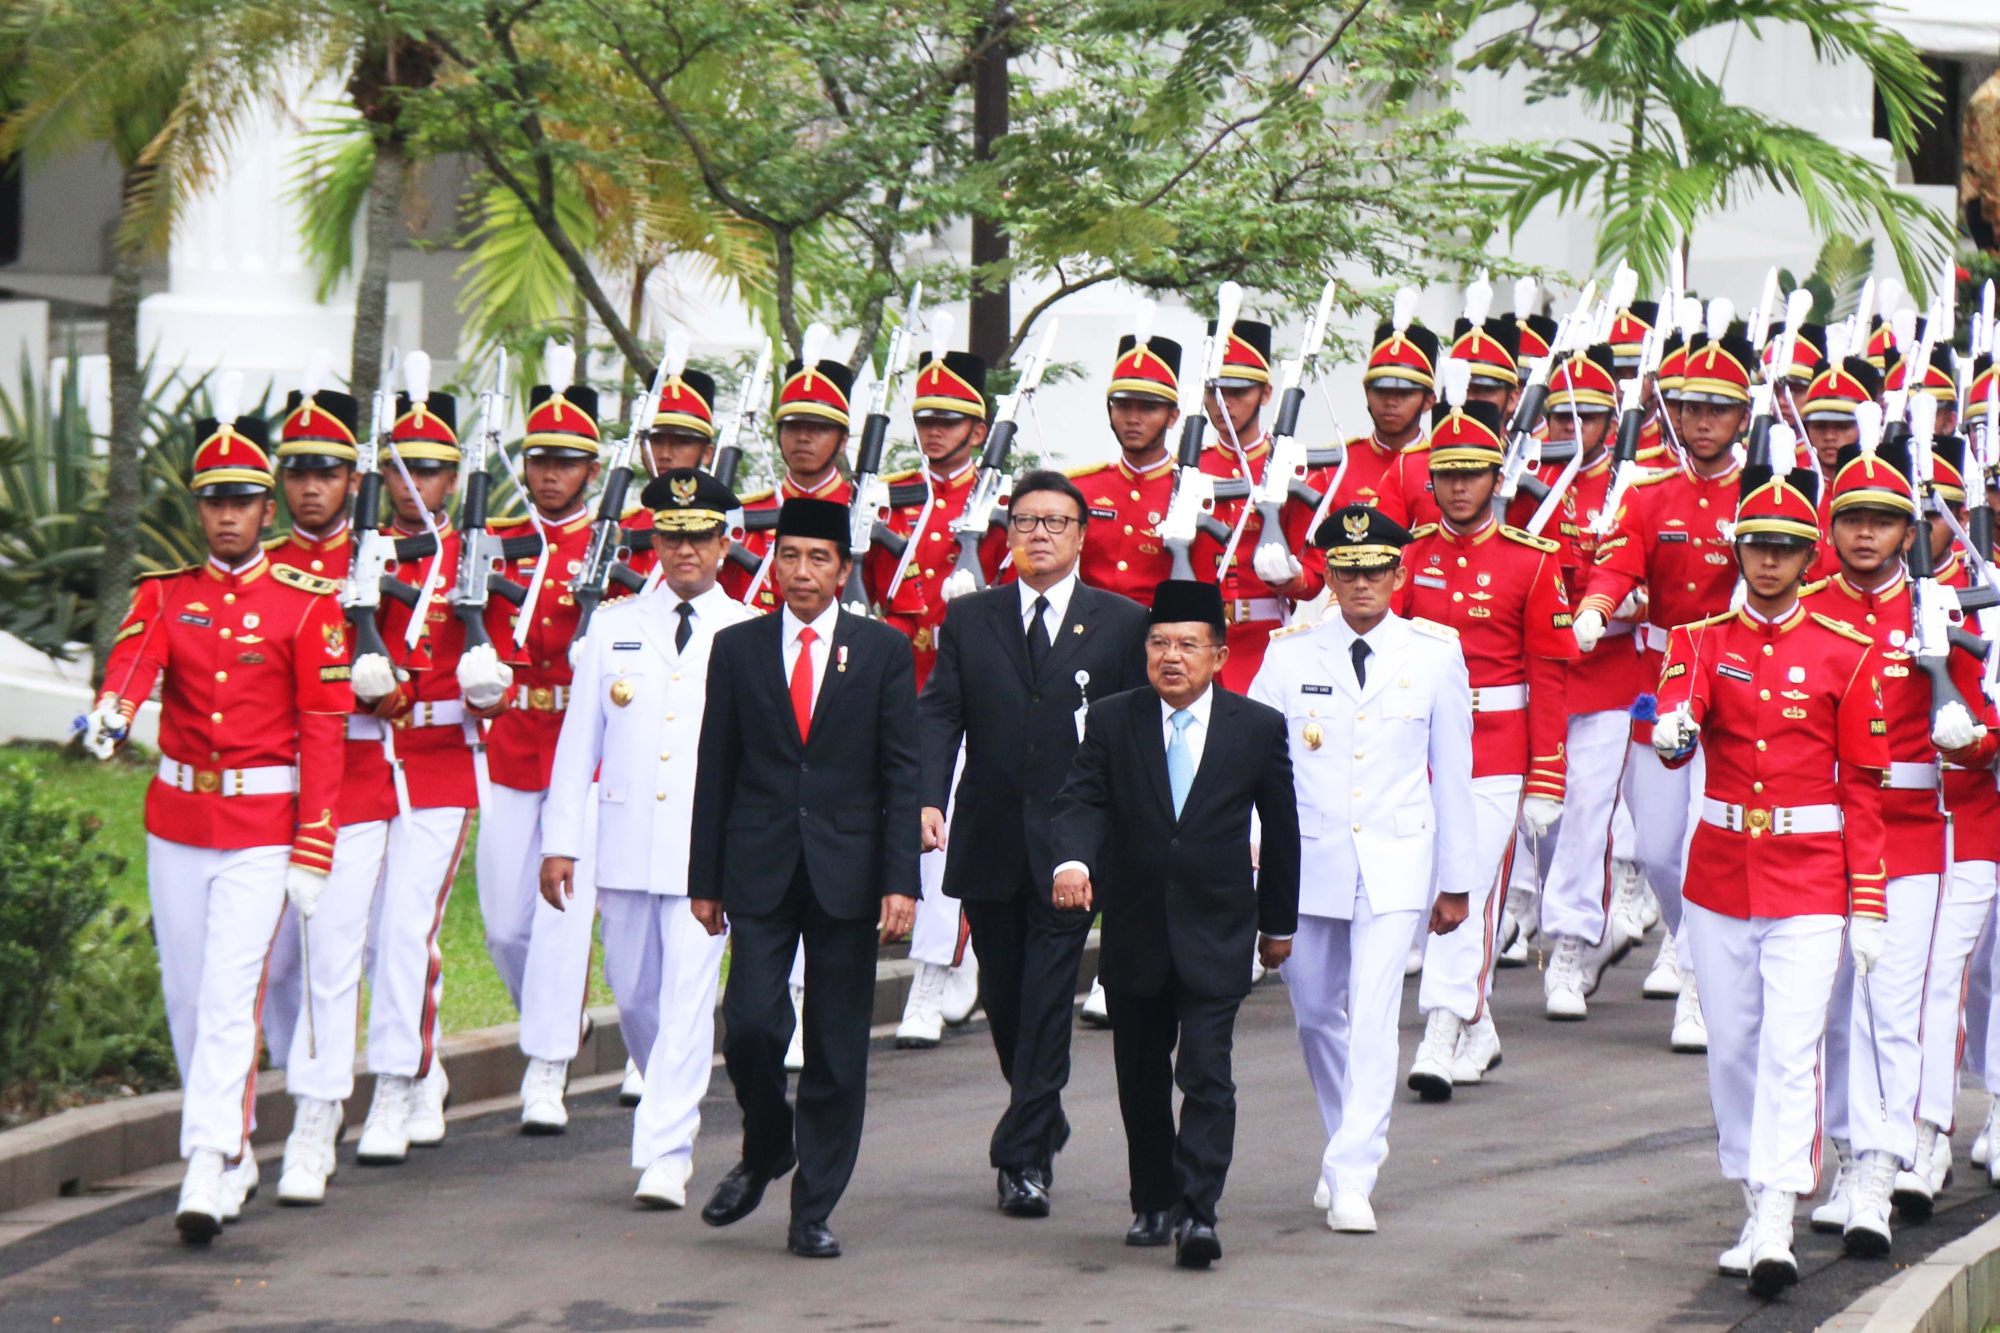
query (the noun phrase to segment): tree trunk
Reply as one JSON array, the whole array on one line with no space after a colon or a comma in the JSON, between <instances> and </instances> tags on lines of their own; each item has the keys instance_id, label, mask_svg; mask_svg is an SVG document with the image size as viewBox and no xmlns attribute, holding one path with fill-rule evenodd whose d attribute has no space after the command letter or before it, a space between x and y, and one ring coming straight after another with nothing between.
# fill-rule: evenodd
<instances>
[{"instance_id":1,"label":"tree trunk","mask_svg":"<svg viewBox=\"0 0 2000 1333\"><path fill-rule=\"evenodd\" d=\"M978 58L974 77L973 152L975 161L991 161L994 142L1009 131L1009 77L1007 44L997 42ZM992 365L997 365L1011 338L1010 281L1002 277L976 280L970 299L968 349ZM976 273L985 265L1001 265L1009 256L1009 241L1001 226L975 213L971 221L971 263ZM1005 3L997 7L995 22L1005 22Z\"/></svg>"},{"instance_id":2,"label":"tree trunk","mask_svg":"<svg viewBox=\"0 0 2000 1333\"><path fill-rule=\"evenodd\" d=\"M144 253L139 247L122 239L114 241L112 279L106 316L111 405L105 508L92 635L93 683L102 685L106 658L130 600L136 562L141 501L141 461L145 420L145 386L140 362L138 320ZM127 170L122 186L128 196L137 182L137 171Z\"/></svg>"},{"instance_id":3,"label":"tree trunk","mask_svg":"<svg viewBox=\"0 0 2000 1333\"><path fill-rule=\"evenodd\" d=\"M350 376L351 390L364 412L369 410L383 365L387 315L387 292L391 254L398 238L408 159L398 135L391 133L378 136L365 211L365 254L356 289ZM372 431L374 422L365 423Z\"/></svg>"}]
</instances>

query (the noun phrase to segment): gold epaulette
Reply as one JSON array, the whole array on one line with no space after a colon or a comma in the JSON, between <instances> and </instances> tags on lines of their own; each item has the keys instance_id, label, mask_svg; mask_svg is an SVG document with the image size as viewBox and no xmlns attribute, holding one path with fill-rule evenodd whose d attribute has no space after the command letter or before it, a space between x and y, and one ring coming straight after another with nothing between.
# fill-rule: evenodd
<instances>
[{"instance_id":1,"label":"gold epaulette","mask_svg":"<svg viewBox=\"0 0 2000 1333\"><path fill-rule=\"evenodd\" d=\"M765 489L746 494L739 497L739 506L746 508L772 498L776 492L770 488Z\"/></svg>"},{"instance_id":2,"label":"gold epaulette","mask_svg":"<svg viewBox=\"0 0 2000 1333\"><path fill-rule=\"evenodd\" d=\"M881 479L885 484L892 484L920 479L922 469L913 467L899 472L883 475Z\"/></svg>"},{"instance_id":3,"label":"gold epaulette","mask_svg":"<svg viewBox=\"0 0 2000 1333\"><path fill-rule=\"evenodd\" d=\"M1823 627L1864 646L1873 647L1874 641L1847 622L1835 619L1816 612L1809 612L1811 619Z\"/></svg>"},{"instance_id":4,"label":"gold epaulette","mask_svg":"<svg viewBox=\"0 0 2000 1333\"><path fill-rule=\"evenodd\" d=\"M1799 595L1801 599L1819 592L1828 587L1831 582L1831 576L1804 585L1800 590Z\"/></svg>"},{"instance_id":5,"label":"gold epaulette","mask_svg":"<svg viewBox=\"0 0 2000 1333\"><path fill-rule=\"evenodd\" d=\"M337 592L341 586L337 581L318 576L288 565L274 564L271 568L273 581L315 595L325 595Z\"/></svg>"},{"instance_id":6,"label":"gold epaulette","mask_svg":"<svg viewBox=\"0 0 2000 1333\"><path fill-rule=\"evenodd\" d=\"M1678 467L1654 470L1644 470L1634 477L1630 483L1631 487L1648 486L1663 481L1678 474Z\"/></svg>"},{"instance_id":7,"label":"gold epaulette","mask_svg":"<svg viewBox=\"0 0 2000 1333\"><path fill-rule=\"evenodd\" d=\"M1287 636L1304 632L1316 628L1316 622L1302 622L1283 626L1269 631L1269 638L1274 641Z\"/></svg>"},{"instance_id":8,"label":"gold epaulette","mask_svg":"<svg viewBox=\"0 0 2000 1333\"><path fill-rule=\"evenodd\" d=\"M496 528L520 526L529 523L529 516L525 511L520 513L489 517L489 526Z\"/></svg>"},{"instance_id":9,"label":"gold epaulette","mask_svg":"<svg viewBox=\"0 0 2000 1333\"><path fill-rule=\"evenodd\" d=\"M1431 637L1450 642L1456 642L1459 638L1459 632L1450 626L1421 617L1410 617L1409 622L1412 628Z\"/></svg>"},{"instance_id":10,"label":"gold epaulette","mask_svg":"<svg viewBox=\"0 0 2000 1333\"><path fill-rule=\"evenodd\" d=\"M1440 524L1436 523L1425 523L1411 530L1412 541L1426 538L1434 534L1439 530Z\"/></svg>"},{"instance_id":11,"label":"gold epaulette","mask_svg":"<svg viewBox=\"0 0 2000 1333\"><path fill-rule=\"evenodd\" d=\"M136 571L134 575L135 580L144 580L168 577L189 572L197 567L193 565L181 565L163 569L148 571Z\"/></svg>"},{"instance_id":12,"label":"gold epaulette","mask_svg":"<svg viewBox=\"0 0 2000 1333\"><path fill-rule=\"evenodd\" d=\"M1500 529L1501 535L1518 543L1546 553L1558 553L1561 549L1560 544L1552 539L1529 533L1527 531L1503 524Z\"/></svg>"},{"instance_id":13,"label":"gold epaulette","mask_svg":"<svg viewBox=\"0 0 2000 1333\"><path fill-rule=\"evenodd\" d=\"M262 549L268 552L279 549L291 541L292 535L288 532L265 540L261 543Z\"/></svg>"},{"instance_id":14,"label":"gold epaulette","mask_svg":"<svg viewBox=\"0 0 2000 1333\"><path fill-rule=\"evenodd\" d=\"M1063 475L1073 479L1091 475L1104 470L1112 465L1106 461L1072 468L1064 469Z\"/></svg>"},{"instance_id":15,"label":"gold epaulette","mask_svg":"<svg viewBox=\"0 0 2000 1333\"><path fill-rule=\"evenodd\" d=\"M1735 609L1730 609L1705 618L1694 621L1675 628L1703 628L1717 626L1736 618L1738 613Z\"/></svg>"}]
</instances>

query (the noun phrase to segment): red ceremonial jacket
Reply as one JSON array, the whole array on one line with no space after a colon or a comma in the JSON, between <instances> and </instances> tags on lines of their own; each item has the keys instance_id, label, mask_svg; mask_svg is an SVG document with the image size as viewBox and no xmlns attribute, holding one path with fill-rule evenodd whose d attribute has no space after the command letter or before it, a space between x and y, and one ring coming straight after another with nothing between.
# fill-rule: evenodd
<instances>
[{"instance_id":1,"label":"red ceremonial jacket","mask_svg":"<svg viewBox=\"0 0 2000 1333\"><path fill-rule=\"evenodd\" d=\"M524 613L502 598L491 598L485 625L500 657L514 667L513 690L489 725L487 748L491 781L522 791L542 791L548 786L572 677L569 650L581 614L570 589L589 544L595 513L586 506L564 522L547 524L541 531L548 546L545 578L532 610ZM525 587L531 583L539 556L528 556L512 561L508 579ZM526 515L493 523L488 529L502 538L535 531ZM514 626L522 614L532 615L523 647L515 649ZM616 595L615 583L606 596Z\"/></svg>"},{"instance_id":2,"label":"red ceremonial jacket","mask_svg":"<svg viewBox=\"0 0 2000 1333\"><path fill-rule=\"evenodd\" d=\"M818 486L809 490L798 486L788 474L776 491L762 491L743 498L744 513L775 510L788 498L815 498L847 506L852 498L852 485L848 479L836 472ZM718 581L729 595L740 603L755 577L754 571L744 570L732 561L724 561ZM771 578L767 577L750 606L765 613L775 612L782 600ZM766 530L745 533L742 545L760 561L775 539L774 531Z\"/></svg>"},{"instance_id":3,"label":"red ceremonial jacket","mask_svg":"<svg viewBox=\"0 0 2000 1333\"><path fill-rule=\"evenodd\" d=\"M1084 583L1111 591L1150 607L1157 584L1171 576L1172 559L1161 541L1157 526L1167 511L1174 487L1175 461L1171 453L1149 469L1137 472L1122 458L1073 471L1068 474L1085 495L1091 516L1078 573Z\"/></svg>"},{"instance_id":4,"label":"red ceremonial jacket","mask_svg":"<svg viewBox=\"0 0 2000 1333\"><path fill-rule=\"evenodd\" d=\"M902 558L879 546L872 547L864 562L863 576L870 600L883 608L883 620L911 639L917 687L920 691L936 659L936 638L948 605L942 591L959 558L960 544L951 526L964 512L974 490L979 468L969 462L954 478L933 479L932 506L926 516L924 501L892 507L884 525L913 543L895 599L887 597ZM983 535L979 548L981 570L989 584L998 578L1007 547L1005 529L993 528ZM922 471L914 470L884 478L892 486L922 481Z\"/></svg>"}]
</instances>

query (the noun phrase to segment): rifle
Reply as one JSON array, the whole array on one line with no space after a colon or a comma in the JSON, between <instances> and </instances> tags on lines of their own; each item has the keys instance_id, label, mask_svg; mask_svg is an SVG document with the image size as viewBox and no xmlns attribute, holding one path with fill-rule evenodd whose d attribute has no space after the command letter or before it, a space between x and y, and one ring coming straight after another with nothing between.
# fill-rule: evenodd
<instances>
[{"instance_id":1,"label":"rifle","mask_svg":"<svg viewBox=\"0 0 2000 1333\"><path fill-rule=\"evenodd\" d=\"M914 354L914 329L923 288L920 281L912 285L899 326L892 332L882 374L873 386L872 405L864 423L853 472L849 514L851 568L841 604L853 614L866 615L868 600L863 574L863 561L876 542L899 549L882 523L890 504L888 489L880 475L897 383Z\"/></svg>"},{"instance_id":2,"label":"rifle","mask_svg":"<svg viewBox=\"0 0 2000 1333\"><path fill-rule=\"evenodd\" d=\"M1931 510L1943 507L1934 492L1934 459L1932 450L1937 402L1926 394L1911 400L1910 447L1918 506L1908 558L1912 597L1912 660L1930 679L1933 717L1948 703L1969 707L1949 673L1948 656L1955 643L1962 643L1980 658L1988 655L1978 649L1984 642L1966 633L1960 624L1964 613L2000 603L1990 587L1963 594L1937 579L1929 518Z\"/></svg>"},{"instance_id":3,"label":"rifle","mask_svg":"<svg viewBox=\"0 0 2000 1333\"><path fill-rule=\"evenodd\" d=\"M740 440L747 429L754 435L756 423L766 403L773 360L771 345L766 341L760 348L755 366L738 399L736 411L719 436L712 471L714 478L733 491L743 456Z\"/></svg>"},{"instance_id":4,"label":"rifle","mask_svg":"<svg viewBox=\"0 0 2000 1333\"><path fill-rule=\"evenodd\" d=\"M386 384L378 384L372 400L370 428L357 439L356 473L359 479L351 524L355 546L350 568L338 598L355 643L354 656L377 654L388 657L388 650L376 620L384 594L404 603L416 611L420 592L389 573L399 556L396 540L379 529L382 490L381 453L391 433L394 397ZM308 383L305 396L309 401L318 384Z\"/></svg>"},{"instance_id":5,"label":"rifle","mask_svg":"<svg viewBox=\"0 0 2000 1333\"><path fill-rule=\"evenodd\" d=\"M1309 470L1307 451L1297 432L1305 392L1304 381L1312 373L1320 356L1336 290L1336 282L1331 278L1325 283L1297 354L1285 362L1281 373L1279 407L1272 431L1273 442L1261 481L1253 489L1260 526L1260 547L1275 546L1291 555L1280 521L1282 506L1291 496L1294 483L1302 483Z\"/></svg>"},{"instance_id":6,"label":"rifle","mask_svg":"<svg viewBox=\"0 0 2000 1333\"><path fill-rule=\"evenodd\" d=\"M602 602L613 578L630 591L643 590L644 582L619 555L630 551L623 530L624 507L639 449L668 380L684 370L688 353L688 337L677 329L668 335L665 353L656 368L647 400L632 405L627 436L607 476L591 538L580 569L571 582L571 593L580 612L571 642L580 642L586 634L595 611Z\"/></svg>"},{"instance_id":7,"label":"rifle","mask_svg":"<svg viewBox=\"0 0 2000 1333\"><path fill-rule=\"evenodd\" d=\"M501 539L487 531L488 498L492 479L487 469L489 454L501 449L500 395L505 393L507 357L502 349L491 388L482 397L477 429L466 439L463 464L467 478L457 526L461 536L458 571L447 601L464 629L464 646L467 650L492 644L484 622L491 595L496 594L524 608L527 591L504 577L507 560L546 549L539 534L526 539L533 544L528 548L511 553Z\"/></svg>"},{"instance_id":8,"label":"rifle","mask_svg":"<svg viewBox=\"0 0 2000 1333\"><path fill-rule=\"evenodd\" d=\"M1177 453L1175 484L1168 508L1157 529L1172 559L1171 577L1178 580L1195 579L1190 552L1203 518L1211 516L1215 505L1213 479L1200 470L1200 460L1206 423L1204 403L1211 381L1220 378L1221 365L1241 301L1241 286L1227 281L1220 287L1215 331L1207 336L1195 375L1184 384L1181 391L1182 433Z\"/></svg>"},{"instance_id":9,"label":"rifle","mask_svg":"<svg viewBox=\"0 0 2000 1333\"><path fill-rule=\"evenodd\" d=\"M1494 499L1495 516L1502 519L1517 494L1524 489L1539 503L1545 503L1550 489L1533 474L1536 467L1561 455L1559 449L1551 450L1534 432L1543 417L1551 379L1556 368L1575 347L1595 297L1595 280L1585 286L1574 308L1560 319L1548 356L1531 361L1530 374L1508 426L1508 442L1503 456L1501 480ZM1580 443L1571 447L1569 455L1580 454Z\"/></svg>"},{"instance_id":10,"label":"rifle","mask_svg":"<svg viewBox=\"0 0 2000 1333\"><path fill-rule=\"evenodd\" d=\"M977 479L965 509L951 527L960 547L955 565L940 591L946 601L986 587L986 580L979 562L979 548L996 517L1012 445L1018 430L1019 411L1032 400L1050 361L1058 328L1057 319L1051 317L1012 391L997 401L995 419L984 446Z\"/></svg>"}]
</instances>

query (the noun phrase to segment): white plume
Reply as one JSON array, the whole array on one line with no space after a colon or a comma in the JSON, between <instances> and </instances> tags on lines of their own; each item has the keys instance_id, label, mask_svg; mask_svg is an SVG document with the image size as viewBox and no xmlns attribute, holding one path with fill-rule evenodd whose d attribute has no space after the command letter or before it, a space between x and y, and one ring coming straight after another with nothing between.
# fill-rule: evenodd
<instances>
[{"instance_id":1,"label":"white plume","mask_svg":"<svg viewBox=\"0 0 2000 1333\"><path fill-rule=\"evenodd\" d=\"M242 371L229 370L222 373L218 380L214 400L214 413L217 420L226 424L234 421L241 413L244 378Z\"/></svg>"},{"instance_id":2,"label":"white plume","mask_svg":"<svg viewBox=\"0 0 2000 1333\"><path fill-rule=\"evenodd\" d=\"M685 370L690 350L690 338L687 332L681 329L674 329L668 333L665 346L664 363L669 376L678 376Z\"/></svg>"},{"instance_id":3,"label":"white plume","mask_svg":"<svg viewBox=\"0 0 2000 1333\"><path fill-rule=\"evenodd\" d=\"M326 387L332 371L332 355L329 349L317 346L309 353L300 387L304 398L310 400L322 389Z\"/></svg>"},{"instance_id":4,"label":"white plume","mask_svg":"<svg viewBox=\"0 0 2000 1333\"><path fill-rule=\"evenodd\" d=\"M1443 399L1448 406L1456 408L1464 404L1471 374L1471 362L1457 357L1450 357L1445 360L1441 369L1440 384Z\"/></svg>"},{"instance_id":5,"label":"white plume","mask_svg":"<svg viewBox=\"0 0 2000 1333\"><path fill-rule=\"evenodd\" d=\"M416 350L409 353L404 360L405 384L407 393L413 405L425 404L429 397L431 374L431 359L425 351Z\"/></svg>"},{"instance_id":6,"label":"white plume","mask_svg":"<svg viewBox=\"0 0 2000 1333\"><path fill-rule=\"evenodd\" d=\"M1399 333L1407 330L1415 316L1419 298L1419 294L1416 288L1407 286L1398 289L1394 296L1390 324L1393 331Z\"/></svg>"},{"instance_id":7,"label":"white plume","mask_svg":"<svg viewBox=\"0 0 2000 1333\"><path fill-rule=\"evenodd\" d=\"M1788 330L1795 333L1806 320L1811 311L1814 297L1811 292L1803 288L1798 288L1789 294L1786 304L1784 326Z\"/></svg>"},{"instance_id":8,"label":"white plume","mask_svg":"<svg viewBox=\"0 0 2000 1333\"><path fill-rule=\"evenodd\" d=\"M1891 320L1891 327L1897 349L1907 355L1913 350L1917 313L1913 308L1905 307L1896 311Z\"/></svg>"},{"instance_id":9,"label":"white plume","mask_svg":"<svg viewBox=\"0 0 2000 1333\"><path fill-rule=\"evenodd\" d=\"M1937 399L1926 393L1914 392L1908 400L1908 411L1912 435L1920 439L1928 439L1934 436L1939 403Z\"/></svg>"},{"instance_id":10,"label":"white plume","mask_svg":"<svg viewBox=\"0 0 2000 1333\"><path fill-rule=\"evenodd\" d=\"M559 393L573 383L576 364L576 351L570 344L553 342L547 345L544 358L546 382Z\"/></svg>"},{"instance_id":11,"label":"white plume","mask_svg":"<svg viewBox=\"0 0 2000 1333\"><path fill-rule=\"evenodd\" d=\"M1852 332L1845 320L1828 326L1826 354L1829 366L1838 368L1851 349Z\"/></svg>"},{"instance_id":12,"label":"white plume","mask_svg":"<svg viewBox=\"0 0 2000 1333\"><path fill-rule=\"evenodd\" d=\"M1534 312L1534 307L1539 285L1536 279L1529 277L1522 277L1515 282L1513 290L1513 311L1518 319L1524 319Z\"/></svg>"},{"instance_id":13,"label":"white plume","mask_svg":"<svg viewBox=\"0 0 2000 1333\"><path fill-rule=\"evenodd\" d=\"M1135 346L1142 348L1147 345L1151 336L1158 304L1150 299L1142 298L1136 311L1134 328Z\"/></svg>"},{"instance_id":14,"label":"white plume","mask_svg":"<svg viewBox=\"0 0 2000 1333\"><path fill-rule=\"evenodd\" d=\"M817 364L825 355L826 349L831 337L831 330L824 323L814 322L808 326L803 336L801 346L801 360L804 367L809 370L815 368Z\"/></svg>"},{"instance_id":15,"label":"white plume","mask_svg":"<svg viewBox=\"0 0 2000 1333\"><path fill-rule=\"evenodd\" d=\"M933 315L931 321L931 356L934 361L942 361L951 343L956 319L950 310L940 310Z\"/></svg>"},{"instance_id":16,"label":"white plume","mask_svg":"<svg viewBox=\"0 0 2000 1333\"><path fill-rule=\"evenodd\" d=\"M1614 273L1608 299L1609 305L1614 314L1628 309L1637 291L1638 273L1622 260Z\"/></svg>"},{"instance_id":17,"label":"white plume","mask_svg":"<svg viewBox=\"0 0 2000 1333\"><path fill-rule=\"evenodd\" d=\"M1494 294L1492 285L1482 270L1478 279L1467 287L1464 299L1463 316L1475 329L1482 325L1490 313Z\"/></svg>"},{"instance_id":18,"label":"white plume","mask_svg":"<svg viewBox=\"0 0 2000 1333\"><path fill-rule=\"evenodd\" d=\"M1703 306L1698 298L1684 294L1680 299L1678 309L1675 314L1677 326L1685 339L1689 339L1703 328Z\"/></svg>"},{"instance_id":19,"label":"white plume","mask_svg":"<svg viewBox=\"0 0 2000 1333\"><path fill-rule=\"evenodd\" d=\"M1710 339L1719 339L1725 335L1734 319L1735 309L1732 301L1725 297L1719 297L1709 301L1706 312L1705 329Z\"/></svg>"},{"instance_id":20,"label":"white plume","mask_svg":"<svg viewBox=\"0 0 2000 1333\"><path fill-rule=\"evenodd\" d=\"M1872 456L1878 447L1883 424L1883 412L1881 406L1871 400L1858 404L1855 410L1858 445L1863 456Z\"/></svg>"}]
</instances>

